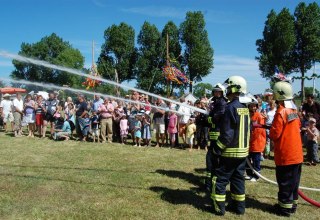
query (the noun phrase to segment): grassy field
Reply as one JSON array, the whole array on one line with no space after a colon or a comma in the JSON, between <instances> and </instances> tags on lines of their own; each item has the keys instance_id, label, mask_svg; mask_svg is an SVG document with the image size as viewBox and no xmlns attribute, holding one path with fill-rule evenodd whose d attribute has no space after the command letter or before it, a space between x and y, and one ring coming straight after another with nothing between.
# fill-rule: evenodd
<instances>
[{"instance_id":1,"label":"grassy field","mask_svg":"<svg viewBox=\"0 0 320 220\"><path fill-rule=\"evenodd\" d=\"M0 132L0 219L7 219L207 219L218 218L212 214L210 201L203 188L204 165L205 151L193 151L163 148L138 148L127 145L82 143L74 141L62 142L56 142L48 139L14 138ZM247 209L243 219L278 219L269 209L277 202L277 188L260 180L256 183L247 182ZM320 187L320 172L319 167L309 167L303 166L302 185L310 187ZM312 219L319 219L319 209L311 206L300 199L298 211L294 218L299 219L305 218ZM268 160L263 162L262 174L275 180L274 166L273 161ZM320 193L305 192L308 196L320 201ZM224 219L234 219L239 217L228 212Z\"/></svg>"}]
</instances>

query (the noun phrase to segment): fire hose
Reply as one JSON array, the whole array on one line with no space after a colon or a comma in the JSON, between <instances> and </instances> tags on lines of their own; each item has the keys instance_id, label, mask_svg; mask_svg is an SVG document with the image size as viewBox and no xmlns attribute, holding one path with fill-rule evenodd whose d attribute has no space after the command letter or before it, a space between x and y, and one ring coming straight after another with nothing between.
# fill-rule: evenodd
<instances>
[{"instance_id":1,"label":"fire hose","mask_svg":"<svg viewBox=\"0 0 320 220\"><path fill-rule=\"evenodd\" d=\"M320 192L320 189L315 188L311 188L300 186L299 187L299 191L298 189L299 196L307 202L319 208L320 208L320 203L308 197L303 193L302 193L301 189L305 190L312 191ZM263 176L258 172L254 169L248 158L247 159L247 163L251 170L260 178L264 180L269 183L276 185L278 185L277 182L271 180Z\"/></svg>"}]
</instances>

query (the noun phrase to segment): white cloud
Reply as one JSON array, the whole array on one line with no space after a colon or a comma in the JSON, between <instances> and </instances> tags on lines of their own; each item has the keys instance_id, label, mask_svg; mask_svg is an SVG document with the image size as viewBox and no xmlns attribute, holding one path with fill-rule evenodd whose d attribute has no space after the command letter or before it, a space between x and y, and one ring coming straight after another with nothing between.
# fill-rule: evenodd
<instances>
[{"instance_id":1,"label":"white cloud","mask_svg":"<svg viewBox=\"0 0 320 220\"><path fill-rule=\"evenodd\" d=\"M168 7L150 6L143 6L145 7L140 7L124 8L120 9L121 11L129 13L139 14L148 16L153 17L161 17L176 18L183 19L187 10L188 9L180 9L172 7Z\"/></svg>"},{"instance_id":2,"label":"white cloud","mask_svg":"<svg viewBox=\"0 0 320 220\"><path fill-rule=\"evenodd\" d=\"M103 1L99 0L92 0L92 3L96 6L101 8L106 7L106 5Z\"/></svg>"},{"instance_id":3,"label":"white cloud","mask_svg":"<svg viewBox=\"0 0 320 220\"><path fill-rule=\"evenodd\" d=\"M258 62L253 58L249 58L241 57L233 55L217 55L214 59L214 68L210 74L204 78L203 77L203 82L207 82L213 84L220 82L224 82L228 77L233 75L237 75L241 76L245 78L247 82L249 91L254 94L262 92L269 87L269 83L264 79L260 75L259 67L258 66Z\"/></svg>"},{"instance_id":4,"label":"white cloud","mask_svg":"<svg viewBox=\"0 0 320 220\"><path fill-rule=\"evenodd\" d=\"M139 7L125 8L119 9L123 12L129 13L138 14L151 17L162 17L169 18L184 19L186 15L186 12L191 11L195 11L194 9L186 8L180 8L165 6L142 6L144 7ZM203 12L205 17L205 21L212 23L220 23L222 24L233 23L237 21L232 12L215 11L215 10L198 9L198 10Z\"/></svg>"}]
</instances>

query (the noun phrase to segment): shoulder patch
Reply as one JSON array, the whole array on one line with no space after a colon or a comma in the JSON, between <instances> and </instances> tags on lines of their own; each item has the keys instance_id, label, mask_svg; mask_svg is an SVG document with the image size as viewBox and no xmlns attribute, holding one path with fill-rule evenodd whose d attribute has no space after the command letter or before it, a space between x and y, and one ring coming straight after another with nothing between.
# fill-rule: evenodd
<instances>
[{"instance_id":1,"label":"shoulder patch","mask_svg":"<svg viewBox=\"0 0 320 220\"><path fill-rule=\"evenodd\" d=\"M249 109L247 108L237 108L237 111L238 115L249 115Z\"/></svg>"},{"instance_id":2,"label":"shoulder patch","mask_svg":"<svg viewBox=\"0 0 320 220\"><path fill-rule=\"evenodd\" d=\"M288 122L292 121L299 118L298 114L294 112L289 114L288 113L287 118Z\"/></svg>"}]
</instances>

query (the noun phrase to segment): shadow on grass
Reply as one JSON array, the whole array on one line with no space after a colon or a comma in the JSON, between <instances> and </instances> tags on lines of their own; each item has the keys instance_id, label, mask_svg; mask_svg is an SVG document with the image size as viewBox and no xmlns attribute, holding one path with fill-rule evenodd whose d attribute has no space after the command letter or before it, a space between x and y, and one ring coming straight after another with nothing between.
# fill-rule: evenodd
<instances>
[{"instance_id":1,"label":"shadow on grass","mask_svg":"<svg viewBox=\"0 0 320 220\"><path fill-rule=\"evenodd\" d=\"M200 176L195 175L192 173L187 173L182 171L170 170L163 170L159 169L161 170L156 170L155 172L160 174L174 178L178 178L186 181L195 186L196 186L201 189L204 189L205 187L204 183L200 180L204 179Z\"/></svg>"},{"instance_id":2,"label":"shadow on grass","mask_svg":"<svg viewBox=\"0 0 320 220\"><path fill-rule=\"evenodd\" d=\"M195 187L190 188L189 190L179 189L172 189L165 187L160 186L156 186L150 187L150 190L157 193L161 193L161 199L168 202L172 204L187 204L192 206L203 211L209 212L213 212L213 208L211 202L210 194L208 192L203 196L199 194L199 190L204 189L205 187L204 183L201 182L201 176L194 175L193 173L187 173L182 171L168 170L156 170L156 172L173 178L178 178L186 181L189 183L194 185ZM262 210L271 214L274 214L273 209L273 205L266 203L262 202L259 200L246 194L246 208L256 209L258 210ZM230 191L227 191L227 201L231 201L231 195ZM205 169L195 169L195 172L203 173Z\"/></svg>"},{"instance_id":3,"label":"shadow on grass","mask_svg":"<svg viewBox=\"0 0 320 220\"><path fill-rule=\"evenodd\" d=\"M196 208L200 210L208 212L212 212L212 207L208 204L210 204L210 200L209 198L198 195L196 191L190 190L174 189L170 189L166 187L160 187L156 186L154 187L150 187L150 190L155 192L157 193L161 193L161 199L175 205L180 204L184 204L191 205Z\"/></svg>"},{"instance_id":4,"label":"shadow on grass","mask_svg":"<svg viewBox=\"0 0 320 220\"><path fill-rule=\"evenodd\" d=\"M134 186L121 185L109 183L96 182L92 182L79 180L74 180L58 178L54 177L42 176L24 175L11 173L0 173L0 176L8 177L21 178L32 179L37 180L56 181L71 183L89 185L93 185L110 187L115 188L135 189L140 190L148 190L150 189L146 188Z\"/></svg>"},{"instance_id":5,"label":"shadow on grass","mask_svg":"<svg viewBox=\"0 0 320 220\"><path fill-rule=\"evenodd\" d=\"M196 208L208 212L212 212L212 208L211 204L210 195L208 194L202 196L199 192L204 191L205 187L204 183L201 181L203 177L195 175L192 173L187 173L182 171L170 170L157 170L154 172L173 178L178 178L187 182L193 185L189 190L181 189L171 189L166 187L156 186L150 187L150 190L157 193L161 193L161 199L170 203L175 204L186 204L191 205Z\"/></svg>"},{"instance_id":6,"label":"shadow on grass","mask_svg":"<svg viewBox=\"0 0 320 220\"><path fill-rule=\"evenodd\" d=\"M262 202L260 200L250 196L251 195L246 195L246 208L256 209L257 210L261 210L268 213L276 215L274 212L274 206L270 204Z\"/></svg>"},{"instance_id":7,"label":"shadow on grass","mask_svg":"<svg viewBox=\"0 0 320 220\"><path fill-rule=\"evenodd\" d=\"M201 173L204 174L206 172L206 168L196 168L193 170L197 173Z\"/></svg>"}]
</instances>

